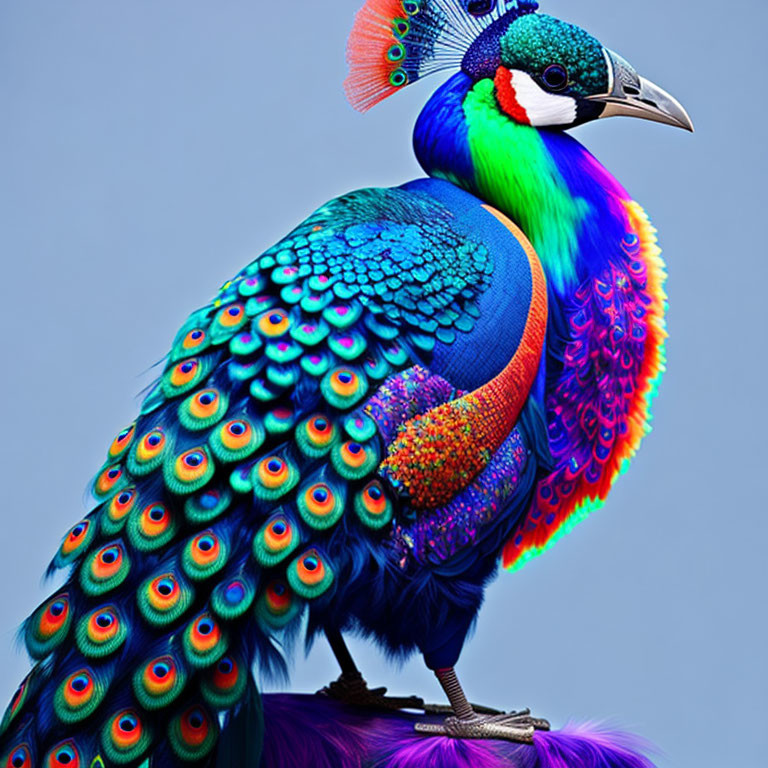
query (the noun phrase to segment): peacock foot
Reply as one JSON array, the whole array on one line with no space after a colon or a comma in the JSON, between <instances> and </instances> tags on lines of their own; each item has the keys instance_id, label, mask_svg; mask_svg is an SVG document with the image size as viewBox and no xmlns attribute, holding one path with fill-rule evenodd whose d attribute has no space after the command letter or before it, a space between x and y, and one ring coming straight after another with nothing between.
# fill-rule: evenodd
<instances>
[{"instance_id":1,"label":"peacock foot","mask_svg":"<svg viewBox=\"0 0 768 768\"><path fill-rule=\"evenodd\" d=\"M505 740L510 742L532 744L535 730L550 730L550 724L545 720L532 717L529 710L496 715L476 713L470 717L461 719L454 716L447 717L443 723L415 723L415 731L425 735L440 735L460 739Z\"/></svg>"},{"instance_id":2,"label":"peacock foot","mask_svg":"<svg viewBox=\"0 0 768 768\"><path fill-rule=\"evenodd\" d=\"M425 714L432 715L453 715L453 709L450 705L432 704L425 704L423 708ZM499 715L506 714L501 710L477 704L470 704L476 714Z\"/></svg>"},{"instance_id":3,"label":"peacock foot","mask_svg":"<svg viewBox=\"0 0 768 768\"><path fill-rule=\"evenodd\" d=\"M424 700L419 697L396 697L386 696L387 688L381 687L370 689L362 675L345 673L341 675L338 679L319 691L317 695L322 695L354 707L392 711L410 709L425 710Z\"/></svg>"}]
</instances>

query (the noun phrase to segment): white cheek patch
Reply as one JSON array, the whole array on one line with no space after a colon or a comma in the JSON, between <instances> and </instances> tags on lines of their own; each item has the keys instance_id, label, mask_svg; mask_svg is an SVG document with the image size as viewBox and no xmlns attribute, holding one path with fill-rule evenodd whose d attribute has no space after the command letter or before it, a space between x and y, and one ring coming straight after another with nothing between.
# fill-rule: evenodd
<instances>
[{"instance_id":1,"label":"white cheek patch","mask_svg":"<svg viewBox=\"0 0 768 768\"><path fill-rule=\"evenodd\" d=\"M516 101L525 110L531 125L540 127L551 126L563 126L573 124L577 118L577 109L576 102L572 97L545 92L531 76L524 72L514 69L511 73L511 84L515 94Z\"/></svg>"}]
</instances>

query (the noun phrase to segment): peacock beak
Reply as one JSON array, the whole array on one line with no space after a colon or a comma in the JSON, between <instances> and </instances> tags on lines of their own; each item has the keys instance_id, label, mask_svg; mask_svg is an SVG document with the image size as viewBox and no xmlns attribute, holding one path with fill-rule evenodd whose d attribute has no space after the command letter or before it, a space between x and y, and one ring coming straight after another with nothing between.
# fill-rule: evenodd
<instances>
[{"instance_id":1,"label":"peacock beak","mask_svg":"<svg viewBox=\"0 0 768 768\"><path fill-rule=\"evenodd\" d=\"M693 132L694 127L690 117L682 105L672 96L654 83L639 76L633 68L619 55L606 49L605 52L611 77L608 94L587 97L588 101L604 104L600 117L629 116L645 119L678 127Z\"/></svg>"}]
</instances>

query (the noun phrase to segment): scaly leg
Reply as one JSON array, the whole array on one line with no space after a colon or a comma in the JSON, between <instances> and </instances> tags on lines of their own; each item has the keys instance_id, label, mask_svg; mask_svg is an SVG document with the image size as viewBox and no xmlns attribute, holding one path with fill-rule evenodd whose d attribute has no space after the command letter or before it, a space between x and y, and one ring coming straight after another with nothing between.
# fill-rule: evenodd
<instances>
[{"instance_id":1,"label":"scaly leg","mask_svg":"<svg viewBox=\"0 0 768 768\"><path fill-rule=\"evenodd\" d=\"M450 703L453 715L446 718L442 724L418 723L414 726L416 731L427 735L439 735L467 739L498 739L521 743L532 743L535 730L549 730L550 726L546 720L531 717L529 710L498 714L484 714L479 712L470 704L465 695L453 668L436 670L436 675Z\"/></svg>"}]
</instances>

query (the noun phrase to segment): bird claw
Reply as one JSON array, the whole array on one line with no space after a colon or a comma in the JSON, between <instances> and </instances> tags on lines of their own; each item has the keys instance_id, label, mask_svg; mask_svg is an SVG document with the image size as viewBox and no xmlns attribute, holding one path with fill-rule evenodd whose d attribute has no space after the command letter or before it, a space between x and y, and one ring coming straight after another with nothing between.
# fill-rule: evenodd
<instances>
[{"instance_id":1,"label":"bird claw","mask_svg":"<svg viewBox=\"0 0 768 768\"><path fill-rule=\"evenodd\" d=\"M475 713L473 717L462 719L452 716L446 718L443 723L415 723L416 732L426 735L438 735L461 739L503 740L517 743L532 744L535 730L550 730L550 724L545 720L531 717L529 709L524 711L493 715Z\"/></svg>"},{"instance_id":2,"label":"bird claw","mask_svg":"<svg viewBox=\"0 0 768 768\"><path fill-rule=\"evenodd\" d=\"M386 697L387 687L369 689L366 680L360 675L342 674L338 679L319 691L318 694L341 702L349 706L370 709L393 711L408 709L424 710L425 706L423 699L415 696L407 697Z\"/></svg>"},{"instance_id":3,"label":"bird claw","mask_svg":"<svg viewBox=\"0 0 768 768\"><path fill-rule=\"evenodd\" d=\"M432 704L424 704L423 708L424 714L435 715L442 715L440 714L450 715L454 714L451 705ZM499 715L506 714L501 710L482 705L471 704L475 714Z\"/></svg>"}]
</instances>

